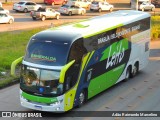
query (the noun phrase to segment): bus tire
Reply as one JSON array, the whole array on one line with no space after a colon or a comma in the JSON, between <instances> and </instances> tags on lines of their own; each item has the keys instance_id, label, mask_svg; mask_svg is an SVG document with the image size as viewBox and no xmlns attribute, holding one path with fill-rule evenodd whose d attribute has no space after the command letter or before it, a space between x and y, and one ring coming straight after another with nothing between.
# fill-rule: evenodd
<instances>
[{"instance_id":1,"label":"bus tire","mask_svg":"<svg viewBox=\"0 0 160 120\"><path fill-rule=\"evenodd\" d=\"M133 69L131 75L132 78L137 75L137 74L139 70L139 68L138 63L135 63L133 67Z\"/></svg>"},{"instance_id":2,"label":"bus tire","mask_svg":"<svg viewBox=\"0 0 160 120\"><path fill-rule=\"evenodd\" d=\"M131 67L129 66L126 71L125 79L124 80L125 82L128 81L131 75Z\"/></svg>"},{"instance_id":3,"label":"bus tire","mask_svg":"<svg viewBox=\"0 0 160 120\"><path fill-rule=\"evenodd\" d=\"M81 92L79 95L78 99L79 103L78 102L78 107L80 107L86 102L87 98L87 92L84 90L82 91Z\"/></svg>"}]
</instances>

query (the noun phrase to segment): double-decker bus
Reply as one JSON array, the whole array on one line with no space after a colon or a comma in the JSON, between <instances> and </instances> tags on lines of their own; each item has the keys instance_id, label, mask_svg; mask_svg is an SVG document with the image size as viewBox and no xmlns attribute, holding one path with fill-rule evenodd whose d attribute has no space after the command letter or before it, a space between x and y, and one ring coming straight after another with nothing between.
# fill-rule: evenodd
<instances>
[{"instance_id":1,"label":"double-decker bus","mask_svg":"<svg viewBox=\"0 0 160 120\"><path fill-rule=\"evenodd\" d=\"M119 11L88 19L83 21L49 29L38 33L32 36L27 46L26 52L25 56L20 58L13 62L11 71L13 75L15 67L18 62L22 61L20 80L20 97L21 105L27 108L44 111L63 112L70 110L75 107L83 105L88 100L101 92L123 80L127 80L131 77L137 75L138 71L144 68L148 64L150 36L150 14L144 12L131 10L125 10L123 11Z\"/></svg>"}]
</instances>

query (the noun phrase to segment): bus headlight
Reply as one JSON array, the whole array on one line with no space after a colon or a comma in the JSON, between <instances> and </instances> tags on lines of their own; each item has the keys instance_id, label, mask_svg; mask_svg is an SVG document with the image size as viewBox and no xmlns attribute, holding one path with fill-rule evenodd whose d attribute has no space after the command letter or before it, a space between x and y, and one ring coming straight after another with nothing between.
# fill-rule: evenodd
<instances>
[{"instance_id":1,"label":"bus headlight","mask_svg":"<svg viewBox=\"0 0 160 120\"><path fill-rule=\"evenodd\" d=\"M53 106L58 105L59 105L63 102L63 98L62 100L60 100L49 105Z\"/></svg>"}]
</instances>

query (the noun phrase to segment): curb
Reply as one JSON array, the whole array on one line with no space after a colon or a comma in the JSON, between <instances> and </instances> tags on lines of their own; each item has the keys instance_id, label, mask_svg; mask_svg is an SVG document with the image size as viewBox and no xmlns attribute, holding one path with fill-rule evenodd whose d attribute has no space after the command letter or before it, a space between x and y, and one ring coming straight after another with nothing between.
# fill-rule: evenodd
<instances>
[{"instance_id":1,"label":"curb","mask_svg":"<svg viewBox=\"0 0 160 120\"><path fill-rule=\"evenodd\" d=\"M10 82L4 85L5 86L0 86L0 90L8 87L16 84L19 83L20 79L19 81L19 78L15 78L17 79L13 79L12 82Z\"/></svg>"}]
</instances>

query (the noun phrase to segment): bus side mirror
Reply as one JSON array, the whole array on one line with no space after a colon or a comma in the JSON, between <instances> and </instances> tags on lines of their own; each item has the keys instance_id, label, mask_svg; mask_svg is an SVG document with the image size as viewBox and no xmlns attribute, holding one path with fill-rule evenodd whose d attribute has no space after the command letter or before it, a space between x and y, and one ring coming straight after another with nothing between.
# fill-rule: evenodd
<instances>
[{"instance_id":1,"label":"bus side mirror","mask_svg":"<svg viewBox=\"0 0 160 120\"><path fill-rule=\"evenodd\" d=\"M15 76L15 69L18 63L22 62L23 58L23 56L19 58L12 62L11 67L11 75L14 76Z\"/></svg>"},{"instance_id":2,"label":"bus side mirror","mask_svg":"<svg viewBox=\"0 0 160 120\"><path fill-rule=\"evenodd\" d=\"M59 83L63 84L64 83L65 75L67 71L70 67L70 66L74 64L75 60L73 60L67 64L61 69L60 76Z\"/></svg>"}]
</instances>

